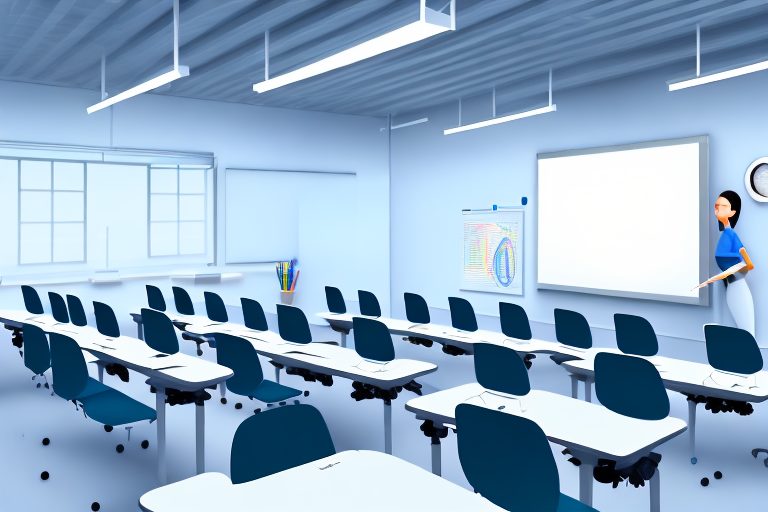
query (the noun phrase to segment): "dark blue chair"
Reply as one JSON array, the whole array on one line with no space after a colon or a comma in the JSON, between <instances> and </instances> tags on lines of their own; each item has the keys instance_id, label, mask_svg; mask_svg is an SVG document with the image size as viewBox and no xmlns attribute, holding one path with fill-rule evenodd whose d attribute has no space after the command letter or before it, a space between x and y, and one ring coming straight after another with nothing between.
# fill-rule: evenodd
<instances>
[{"instance_id":1,"label":"dark blue chair","mask_svg":"<svg viewBox=\"0 0 768 512\"><path fill-rule=\"evenodd\" d=\"M278 330L281 337L285 340L295 343L306 344L312 342L312 337L308 321L302 310L297 307L277 304Z\"/></svg>"},{"instance_id":2,"label":"dark blue chair","mask_svg":"<svg viewBox=\"0 0 768 512\"><path fill-rule=\"evenodd\" d=\"M217 332L214 336L217 346L217 360L218 364L228 367L235 373L225 382L227 390L239 395L258 400L270 406L276 403L285 406L285 401L301 395L302 391L268 380L264 378L259 356L250 341L239 337ZM303 395L308 396L308 392Z\"/></svg>"},{"instance_id":3,"label":"dark blue chair","mask_svg":"<svg viewBox=\"0 0 768 512\"><path fill-rule=\"evenodd\" d=\"M428 305L423 297L414 293L404 292L404 298L406 317L409 322L416 324L428 324L431 320Z\"/></svg>"},{"instance_id":4,"label":"dark blue chair","mask_svg":"<svg viewBox=\"0 0 768 512\"><path fill-rule=\"evenodd\" d=\"M739 328L713 324L706 324L704 328L705 339L708 361L710 365L718 370L746 375L750 375L762 370L763 366L763 361L761 353L755 338L747 331Z\"/></svg>"},{"instance_id":5,"label":"dark blue chair","mask_svg":"<svg viewBox=\"0 0 768 512\"><path fill-rule=\"evenodd\" d=\"M40 298L37 292L33 287L26 285L22 285L21 289L26 310L30 313L37 315L41 315L44 314L44 309Z\"/></svg>"},{"instance_id":6,"label":"dark blue chair","mask_svg":"<svg viewBox=\"0 0 768 512\"><path fill-rule=\"evenodd\" d=\"M514 339L525 340L531 340L532 334L528 317L524 309L520 305L504 302L499 302L499 314L501 330L504 335Z\"/></svg>"},{"instance_id":7,"label":"dark blue chair","mask_svg":"<svg viewBox=\"0 0 768 512\"><path fill-rule=\"evenodd\" d=\"M86 364L81 349L73 339L58 333L50 333L52 377L54 393L66 400L73 401L81 406L86 416L109 427L124 425L146 420L151 422L157 418L155 410L112 388L107 386L88 376ZM118 452L123 452L124 446L117 445Z\"/></svg>"},{"instance_id":8,"label":"dark blue chair","mask_svg":"<svg viewBox=\"0 0 768 512\"><path fill-rule=\"evenodd\" d=\"M355 343L355 351L362 357L366 359L381 362L385 362L392 361L395 357L395 352L393 343L387 326L381 322L369 318L353 317L353 328Z\"/></svg>"},{"instance_id":9,"label":"dark blue chair","mask_svg":"<svg viewBox=\"0 0 768 512\"><path fill-rule=\"evenodd\" d=\"M375 295L371 292L363 290L358 290L358 294L360 314L366 316L377 317L381 317L381 309L378 301Z\"/></svg>"},{"instance_id":10,"label":"dark blue chair","mask_svg":"<svg viewBox=\"0 0 768 512\"><path fill-rule=\"evenodd\" d=\"M592 339L590 327L585 317L579 313L574 311L556 308L554 312L556 335L557 341L565 345L581 349L587 349L592 347ZM576 356L561 354L554 354L549 357L558 365L566 361L575 360L580 359Z\"/></svg>"},{"instance_id":11,"label":"dark blue chair","mask_svg":"<svg viewBox=\"0 0 768 512\"><path fill-rule=\"evenodd\" d=\"M66 299L71 323L77 326L82 327L87 325L87 317L81 300L76 296L67 294Z\"/></svg>"},{"instance_id":12,"label":"dark blue chair","mask_svg":"<svg viewBox=\"0 0 768 512\"><path fill-rule=\"evenodd\" d=\"M228 316L225 303L218 294L212 292L204 291L204 297L207 315L209 319L215 322L228 322Z\"/></svg>"},{"instance_id":13,"label":"dark blue chair","mask_svg":"<svg viewBox=\"0 0 768 512\"><path fill-rule=\"evenodd\" d=\"M150 308L159 311L166 312L166 303L163 295L161 290L157 287L153 285L145 285L149 309Z\"/></svg>"},{"instance_id":14,"label":"dark blue chair","mask_svg":"<svg viewBox=\"0 0 768 512\"><path fill-rule=\"evenodd\" d=\"M615 333L618 347L623 353L642 356L652 356L658 354L658 341L654 330L650 323L644 318L636 315L622 314L614 314Z\"/></svg>"},{"instance_id":15,"label":"dark blue chair","mask_svg":"<svg viewBox=\"0 0 768 512\"><path fill-rule=\"evenodd\" d=\"M52 315L57 322L62 323L69 323L69 316L66 303L64 299L60 294L52 292L48 292Z\"/></svg>"},{"instance_id":16,"label":"dark blue chair","mask_svg":"<svg viewBox=\"0 0 768 512\"><path fill-rule=\"evenodd\" d=\"M325 286L325 293L328 310L332 313L343 314L347 312L346 305L342 293L337 287Z\"/></svg>"},{"instance_id":17,"label":"dark blue chair","mask_svg":"<svg viewBox=\"0 0 768 512\"><path fill-rule=\"evenodd\" d=\"M474 310L471 304L465 299L458 297L448 297L452 327L465 331L473 332L478 330L478 327Z\"/></svg>"},{"instance_id":18,"label":"dark blue chair","mask_svg":"<svg viewBox=\"0 0 768 512\"><path fill-rule=\"evenodd\" d=\"M113 310L108 304L95 301L93 303L96 322L98 332L105 336L116 338L120 336L120 332L119 325Z\"/></svg>"},{"instance_id":19,"label":"dark blue chair","mask_svg":"<svg viewBox=\"0 0 768 512\"><path fill-rule=\"evenodd\" d=\"M601 404L617 413L627 416L647 420L657 420L665 418L669 415L670 405L667 393L658 371L650 361L642 358L628 355L605 352L601 352L596 355L594 362L595 389L597 397Z\"/></svg>"},{"instance_id":20,"label":"dark blue chair","mask_svg":"<svg viewBox=\"0 0 768 512\"><path fill-rule=\"evenodd\" d=\"M550 512L586 512L594 509L560 492L558 470L548 440L540 427L529 419L519 416L470 404L459 404L455 410L459 459L465 476L476 492L503 509L511 511Z\"/></svg>"},{"instance_id":21,"label":"dark blue chair","mask_svg":"<svg viewBox=\"0 0 768 512\"><path fill-rule=\"evenodd\" d=\"M195 313L192 301L186 290L180 287L174 286L173 285L172 290L175 306L178 313L184 315L194 315Z\"/></svg>"},{"instance_id":22,"label":"dark blue chair","mask_svg":"<svg viewBox=\"0 0 768 512\"><path fill-rule=\"evenodd\" d=\"M156 310L142 307L141 312L142 323L144 327L144 340L148 346L160 352L167 354L174 354L179 352L179 345L174 326L171 320L163 312Z\"/></svg>"},{"instance_id":23,"label":"dark blue chair","mask_svg":"<svg viewBox=\"0 0 768 512\"><path fill-rule=\"evenodd\" d=\"M480 343L475 345L474 356L474 368L477 382L486 389L516 396L523 396L530 392L530 384L527 369L522 359L513 349L498 345L487 343Z\"/></svg>"},{"instance_id":24,"label":"dark blue chair","mask_svg":"<svg viewBox=\"0 0 768 512\"><path fill-rule=\"evenodd\" d=\"M23 355L24 364L33 374L32 380L36 380L38 376L43 377L45 388L50 388L45 373L51 366L51 358L49 344L45 333L40 327L29 324L23 324L22 328L25 344L25 349ZM42 384L38 382L36 387L40 388Z\"/></svg>"},{"instance_id":25,"label":"dark blue chair","mask_svg":"<svg viewBox=\"0 0 768 512\"><path fill-rule=\"evenodd\" d=\"M241 302L245 327L259 331L268 331L268 326L264 311L260 303L253 299L245 298L241 298Z\"/></svg>"},{"instance_id":26,"label":"dark blue chair","mask_svg":"<svg viewBox=\"0 0 768 512\"><path fill-rule=\"evenodd\" d=\"M310 405L300 404L282 407L257 414L245 420L236 430L232 444L230 464L230 472L232 483L238 484L250 481L333 455L336 451L325 421L319 411Z\"/></svg>"}]
</instances>

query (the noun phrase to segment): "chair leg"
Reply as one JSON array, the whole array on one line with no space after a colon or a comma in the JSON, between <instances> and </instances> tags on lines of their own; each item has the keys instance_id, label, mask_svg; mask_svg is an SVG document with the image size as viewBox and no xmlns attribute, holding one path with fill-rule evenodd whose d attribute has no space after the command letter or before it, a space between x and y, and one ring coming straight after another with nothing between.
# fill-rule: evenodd
<instances>
[{"instance_id":1,"label":"chair leg","mask_svg":"<svg viewBox=\"0 0 768 512\"><path fill-rule=\"evenodd\" d=\"M757 458L759 453L764 453L768 455L768 449L762 448L756 448L751 451L753 458ZM764 461L763 460L765 466L768 467L768 456L767 456Z\"/></svg>"}]
</instances>

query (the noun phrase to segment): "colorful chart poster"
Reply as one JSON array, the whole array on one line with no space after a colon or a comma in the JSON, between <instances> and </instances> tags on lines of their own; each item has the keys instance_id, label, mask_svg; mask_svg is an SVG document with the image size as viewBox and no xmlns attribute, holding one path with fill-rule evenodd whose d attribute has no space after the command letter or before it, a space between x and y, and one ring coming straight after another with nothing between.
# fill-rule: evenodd
<instances>
[{"instance_id":1,"label":"colorful chart poster","mask_svg":"<svg viewBox=\"0 0 768 512\"><path fill-rule=\"evenodd\" d=\"M461 288L465 290L492 292L519 295L523 295L523 248L524 214L522 209L495 211L466 211L462 213L463 229L463 259Z\"/></svg>"}]
</instances>

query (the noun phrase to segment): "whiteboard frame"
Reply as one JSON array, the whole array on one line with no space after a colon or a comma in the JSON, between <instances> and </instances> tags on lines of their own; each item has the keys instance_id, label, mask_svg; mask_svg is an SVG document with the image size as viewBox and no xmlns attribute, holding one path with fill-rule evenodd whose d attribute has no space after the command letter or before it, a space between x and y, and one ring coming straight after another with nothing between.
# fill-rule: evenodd
<instances>
[{"instance_id":1,"label":"whiteboard frame","mask_svg":"<svg viewBox=\"0 0 768 512\"><path fill-rule=\"evenodd\" d=\"M707 135L679 138L655 140L635 143L542 153L537 154L536 191L537 204L536 209L536 246L538 250L539 200L538 202L539 172L538 164L540 160L563 157L596 154L601 153L698 143L699 147L699 250L699 283L709 278L709 266L712 259L709 238L709 140ZM538 251L535 265L537 289L543 289L574 292L608 296L640 299L708 306L710 301L710 287L700 288L697 298L606 289L601 289L542 283L539 278L538 267Z\"/></svg>"}]
</instances>

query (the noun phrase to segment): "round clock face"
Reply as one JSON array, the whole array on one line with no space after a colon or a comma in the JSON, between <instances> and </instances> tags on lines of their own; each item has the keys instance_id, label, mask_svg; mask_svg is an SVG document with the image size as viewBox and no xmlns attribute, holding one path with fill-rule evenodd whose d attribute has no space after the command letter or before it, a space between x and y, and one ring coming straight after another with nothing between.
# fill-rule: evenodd
<instances>
[{"instance_id":1,"label":"round clock face","mask_svg":"<svg viewBox=\"0 0 768 512\"><path fill-rule=\"evenodd\" d=\"M745 177L745 186L750 196L755 200L761 202L768 202L768 157L764 157L756 160L749 165Z\"/></svg>"}]
</instances>

